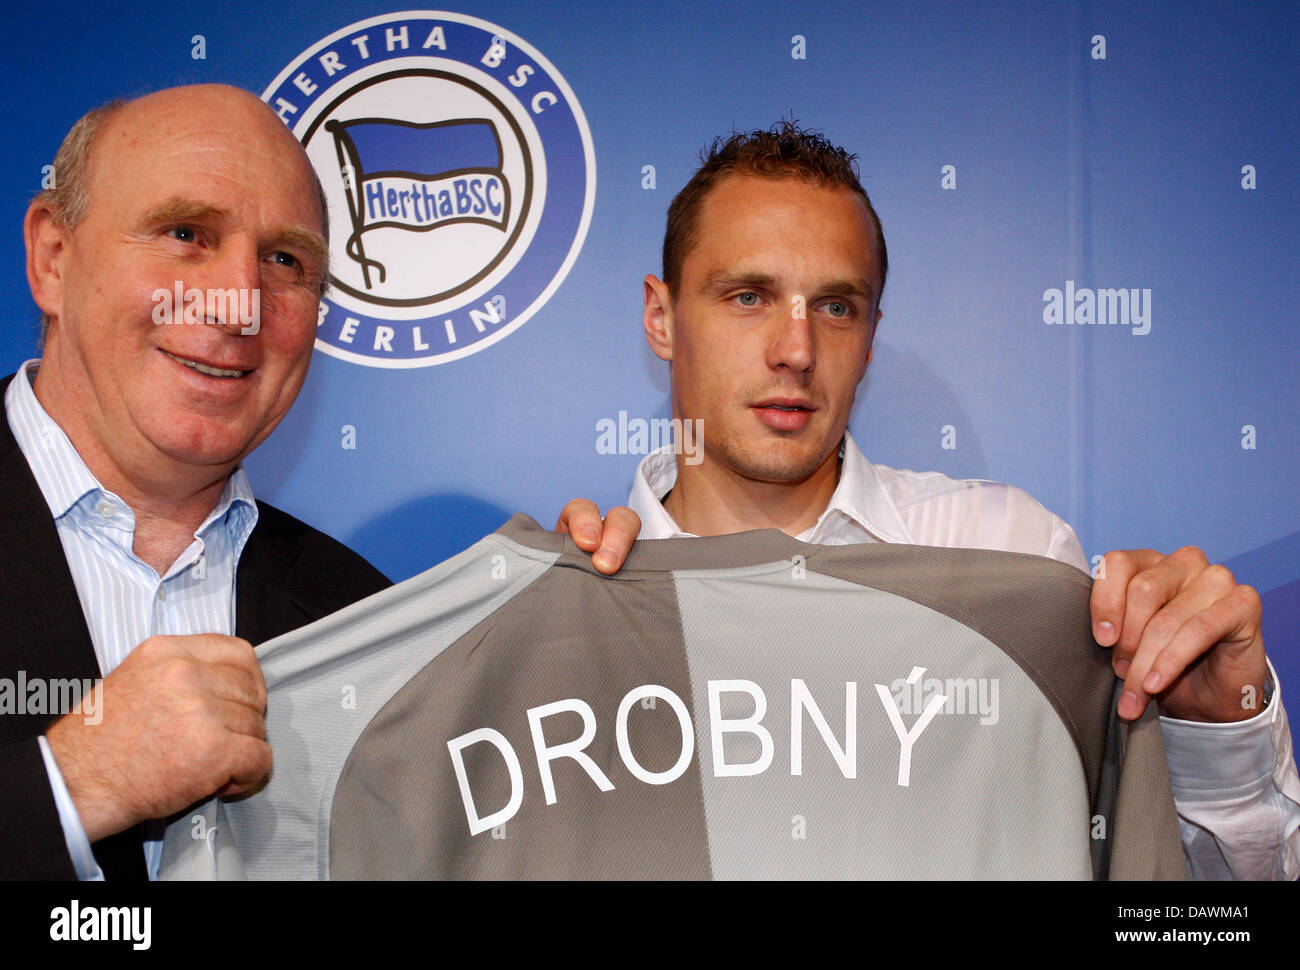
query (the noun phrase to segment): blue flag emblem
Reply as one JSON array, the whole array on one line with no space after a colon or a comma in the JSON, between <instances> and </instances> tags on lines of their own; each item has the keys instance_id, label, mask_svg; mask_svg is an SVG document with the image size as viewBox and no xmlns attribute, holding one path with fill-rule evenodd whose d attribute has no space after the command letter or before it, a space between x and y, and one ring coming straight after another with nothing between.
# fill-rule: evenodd
<instances>
[{"instance_id":1,"label":"blue flag emblem","mask_svg":"<svg viewBox=\"0 0 1300 970\"><path fill-rule=\"evenodd\" d=\"M367 289L373 288L372 269L382 284L388 275L383 264L366 256L362 237L366 231L384 226L420 232L458 223L479 223L506 231L510 210L509 185L504 174L501 142L494 124L486 119L463 119L422 124L390 119L366 118L345 121L329 120L324 126L333 136L346 191L352 230L346 245L346 254L360 265Z\"/></svg>"}]
</instances>

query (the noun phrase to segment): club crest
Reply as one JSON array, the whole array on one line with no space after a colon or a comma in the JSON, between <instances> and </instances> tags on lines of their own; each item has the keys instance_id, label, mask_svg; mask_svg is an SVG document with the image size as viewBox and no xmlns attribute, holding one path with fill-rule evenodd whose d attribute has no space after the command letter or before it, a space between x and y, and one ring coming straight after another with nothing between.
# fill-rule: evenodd
<instances>
[{"instance_id":1,"label":"club crest","mask_svg":"<svg viewBox=\"0 0 1300 970\"><path fill-rule=\"evenodd\" d=\"M595 162L589 128L572 90L550 63L525 41L491 23L452 12L414 11L380 16L350 25L313 45L283 70L262 95L303 144L320 177L330 209L330 287L320 309L316 346L324 353L371 367L414 367L445 363L486 348L527 321L559 286L579 252L589 224L595 195Z\"/></svg>"}]
</instances>

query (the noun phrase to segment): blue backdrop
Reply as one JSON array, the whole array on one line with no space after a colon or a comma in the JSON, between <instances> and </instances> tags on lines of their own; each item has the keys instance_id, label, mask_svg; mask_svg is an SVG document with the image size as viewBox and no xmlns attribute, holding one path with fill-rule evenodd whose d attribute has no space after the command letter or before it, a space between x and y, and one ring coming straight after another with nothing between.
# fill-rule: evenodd
<instances>
[{"instance_id":1,"label":"blue backdrop","mask_svg":"<svg viewBox=\"0 0 1300 970\"><path fill-rule=\"evenodd\" d=\"M248 464L257 493L344 540L398 580L449 556L521 509L549 525L567 498L583 495L606 507L624 501L640 455L598 452L598 421L669 416L667 368L647 350L640 327L641 277L658 267L665 209L713 135L793 116L856 152L888 237L892 267L875 357L852 419L853 434L875 462L1016 483L1073 524L1090 557L1112 548L1199 545L1264 595L1266 641L1291 699L1300 696L1300 459L1292 301L1300 275L1297 247L1300 7L1293 3L824 3L773 2L762 5L475 2L451 7L445 52L412 26L409 51L385 52L382 26L369 31L372 59L437 56L510 108L517 94L532 169L492 169L510 185L523 238L545 239L552 263L574 246L567 273L540 266L531 290L559 278L549 297L513 296L478 351L431 367L373 367L319 352L299 404ZM108 98L210 80L293 93L292 65L310 75L288 120L297 126L336 79L309 50L350 25L403 10L400 5L336 2L295 5L127 2L105 8L62 2L23 6L1 39L10 134L0 169L10 190L0 196L4 293L11 309L0 348L6 374L35 352L38 316L25 287L19 221L63 135L78 115ZM1108 326L1045 324L1045 293L1071 288L1136 290L1142 313ZM563 97L540 112L527 99L566 80L590 134L595 195L584 217L580 125ZM346 267L347 207L332 195L335 263ZM472 35L466 16L502 30L501 64L491 66L486 27ZM412 252L453 229L408 234ZM351 71L361 51L342 35L337 47ZM521 88L507 78L523 62L537 69ZM458 348L484 336L460 320ZM442 336L443 307L422 334ZM536 189L527 214L519 186ZM494 296L491 277L474 306ZM333 332L348 307L331 309Z\"/></svg>"}]
</instances>

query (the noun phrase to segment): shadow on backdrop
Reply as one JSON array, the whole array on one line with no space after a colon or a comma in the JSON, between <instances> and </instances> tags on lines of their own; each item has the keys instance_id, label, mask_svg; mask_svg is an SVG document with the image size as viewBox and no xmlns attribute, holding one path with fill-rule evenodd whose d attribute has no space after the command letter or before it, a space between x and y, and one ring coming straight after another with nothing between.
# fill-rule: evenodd
<instances>
[{"instance_id":1,"label":"shadow on backdrop","mask_svg":"<svg viewBox=\"0 0 1300 970\"><path fill-rule=\"evenodd\" d=\"M850 424L856 443L869 460L897 468L908 468L918 471L938 471L957 478L989 478L980 437L969 416L960 393L911 348L876 337L874 357L858 389ZM944 428L951 425L955 447L944 448Z\"/></svg>"},{"instance_id":2,"label":"shadow on backdrop","mask_svg":"<svg viewBox=\"0 0 1300 970\"><path fill-rule=\"evenodd\" d=\"M450 493L434 495L411 501L391 509L370 521L344 541L395 582L400 582L429 568L462 551L504 524L512 514L503 508L469 495Z\"/></svg>"}]
</instances>

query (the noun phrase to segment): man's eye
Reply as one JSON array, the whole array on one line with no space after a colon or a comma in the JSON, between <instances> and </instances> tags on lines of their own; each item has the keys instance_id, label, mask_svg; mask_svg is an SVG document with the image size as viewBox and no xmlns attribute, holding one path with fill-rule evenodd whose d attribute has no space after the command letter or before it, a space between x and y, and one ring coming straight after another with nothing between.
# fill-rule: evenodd
<instances>
[{"instance_id":1,"label":"man's eye","mask_svg":"<svg viewBox=\"0 0 1300 970\"><path fill-rule=\"evenodd\" d=\"M852 315L853 309L851 305L844 301L831 301L825 305L826 312L833 317L842 318L848 317Z\"/></svg>"},{"instance_id":2,"label":"man's eye","mask_svg":"<svg viewBox=\"0 0 1300 970\"><path fill-rule=\"evenodd\" d=\"M270 260L288 268L298 268L301 264L297 257L290 253L282 251L278 251L271 254L269 258Z\"/></svg>"},{"instance_id":3,"label":"man's eye","mask_svg":"<svg viewBox=\"0 0 1300 970\"><path fill-rule=\"evenodd\" d=\"M754 307L758 305L760 301L758 294L751 291L747 291L736 295L734 298L742 307Z\"/></svg>"},{"instance_id":4,"label":"man's eye","mask_svg":"<svg viewBox=\"0 0 1300 970\"><path fill-rule=\"evenodd\" d=\"M167 230L167 235L182 242L191 243L197 241L197 233L192 227L186 226L178 226Z\"/></svg>"}]
</instances>

